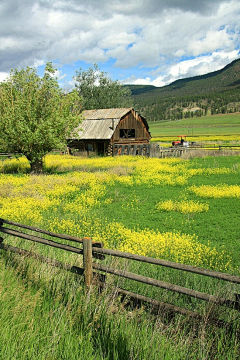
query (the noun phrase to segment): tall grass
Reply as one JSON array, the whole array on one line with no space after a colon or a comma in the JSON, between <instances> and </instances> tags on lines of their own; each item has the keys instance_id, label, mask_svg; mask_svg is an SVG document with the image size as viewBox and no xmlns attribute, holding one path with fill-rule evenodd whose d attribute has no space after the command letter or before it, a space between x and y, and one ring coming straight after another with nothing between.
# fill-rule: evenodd
<instances>
[{"instance_id":1,"label":"tall grass","mask_svg":"<svg viewBox=\"0 0 240 360\"><path fill-rule=\"evenodd\" d=\"M86 293L81 280L75 276L26 259L22 262L19 258L3 255L1 259L0 276L1 285L0 338L1 343L0 354L1 359L107 359L181 359L185 358L198 359L237 359L239 348L238 337L237 333L239 329L236 320L231 328L216 328L206 323L200 323L179 315L170 318L161 313L157 315L152 315L142 307L137 309L132 308L114 298L110 288L106 288L104 293L100 295L96 292L94 287Z\"/></svg>"}]
</instances>

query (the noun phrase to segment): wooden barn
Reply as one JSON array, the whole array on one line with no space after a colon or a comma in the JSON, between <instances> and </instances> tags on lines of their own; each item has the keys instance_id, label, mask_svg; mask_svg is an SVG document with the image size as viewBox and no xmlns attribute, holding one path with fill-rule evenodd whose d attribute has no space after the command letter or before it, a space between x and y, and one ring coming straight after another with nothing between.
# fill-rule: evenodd
<instances>
[{"instance_id":1,"label":"wooden barn","mask_svg":"<svg viewBox=\"0 0 240 360\"><path fill-rule=\"evenodd\" d=\"M113 108L111 109L86 110L83 113L83 118L82 122L74 132L76 134L77 132L77 137L68 140L68 145L70 152L75 154L85 152L106 155L129 154L144 154L147 150L146 144L147 146L151 138L148 125L146 119L139 114L132 108Z\"/></svg>"}]
</instances>

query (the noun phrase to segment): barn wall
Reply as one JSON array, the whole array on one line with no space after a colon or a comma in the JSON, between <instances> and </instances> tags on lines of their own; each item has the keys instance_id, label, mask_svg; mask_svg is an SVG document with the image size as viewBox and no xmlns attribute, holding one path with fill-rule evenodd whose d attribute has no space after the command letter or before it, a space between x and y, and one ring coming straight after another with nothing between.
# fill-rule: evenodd
<instances>
[{"instance_id":1,"label":"barn wall","mask_svg":"<svg viewBox=\"0 0 240 360\"><path fill-rule=\"evenodd\" d=\"M112 140L113 143L132 143L136 142L147 143L149 142L150 138L149 134L140 116L133 112L130 112L130 113L123 117L119 123L113 135ZM133 139L129 139L121 138L120 135L120 130L122 129L135 129L135 138Z\"/></svg>"},{"instance_id":2,"label":"barn wall","mask_svg":"<svg viewBox=\"0 0 240 360\"><path fill-rule=\"evenodd\" d=\"M98 140L92 139L94 140L88 139L90 140L76 140L70 141L68 142L68 146L70 150L72 153L76 152L80 154L84 152L88 154L95 153L99 155L108 155L109 147L109 140Z\"/></svg>"}]
</instances>

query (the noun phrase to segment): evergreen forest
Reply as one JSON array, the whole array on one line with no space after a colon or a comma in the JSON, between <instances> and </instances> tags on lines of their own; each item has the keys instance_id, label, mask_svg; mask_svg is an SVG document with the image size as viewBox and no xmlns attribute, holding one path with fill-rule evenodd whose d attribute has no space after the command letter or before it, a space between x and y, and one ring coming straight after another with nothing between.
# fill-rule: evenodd
<instances>
[{"instance_id":1,"label":"evergreen forest","mask_svg":"<svg viewBox=\"0 0 240 360\"><path fill-rule=\"evenodd\" d=\"M131 90L133 101L133 107L137 110L149 121L170 120L174 120L220 114L235 113L240 111L240 59L237 59L222 69L208 74L178 80L164 87L157 87L150 85L125 85Z\"/></svg>"}]
</instances>

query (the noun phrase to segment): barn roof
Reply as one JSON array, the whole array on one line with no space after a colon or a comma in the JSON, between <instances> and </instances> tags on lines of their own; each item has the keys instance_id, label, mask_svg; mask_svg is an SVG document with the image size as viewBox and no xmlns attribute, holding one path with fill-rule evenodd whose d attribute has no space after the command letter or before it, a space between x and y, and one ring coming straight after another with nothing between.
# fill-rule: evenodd
<instances>
[{"instance_id":1,"label":"barn roof","mask_svg":"<svg viewBox=\"0 0 240 360\"><path fill-rule=\"evenodd\" d=\"M113 108L111 109L107 109L85 110L83 113L83 118L82 122L76 130L79 139L89 140L92 139L111 139L116 128L121 118L134 109L130 108Z\"/></svg>"},{"instance_id":2,"label":"barn roof","mask_svg":"<svg viewBox=\"0 0 240 360\"><path fill-rule=\"evenodd\" d=\"M105 109L85 110L83 113L83 118L87 119L85 120L90 120L90 119L94 120L105 119L110 119L114 118L115 119L119 119L123 117L125 115L132 110L131 106L130 108L115 108Z\"/></svg>"}]
</instances>

